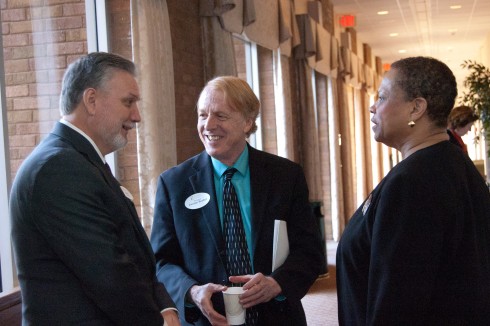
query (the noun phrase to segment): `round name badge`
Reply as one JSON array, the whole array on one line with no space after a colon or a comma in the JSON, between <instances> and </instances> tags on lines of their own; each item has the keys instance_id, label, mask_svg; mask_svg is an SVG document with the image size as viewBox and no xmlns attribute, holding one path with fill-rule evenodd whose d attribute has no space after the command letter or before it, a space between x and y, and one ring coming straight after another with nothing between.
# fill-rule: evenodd
<instances>
[{"instance_id":1,"label":"round name badge","mask_svg":"<svg viewBox=\"0 0 490 326\"><path fill-rule=\"evenodd\" d=\"M130 191L124 187L122 186L120 186L121 189L126 197L132 201L134 200L134 199Z\"/></svg>"},{"instance_id":2,"label":"round name badge","mask_svg":"<svg viewBox=\"0 0 490 326\"><path fill-rule=\"evenodd\" d=\"M207 204L210 200L210 195L207 193L195 193L187 198L185 202L185 207L189 209L197 209L201 208Z\"/></svg>"}]
</instances>

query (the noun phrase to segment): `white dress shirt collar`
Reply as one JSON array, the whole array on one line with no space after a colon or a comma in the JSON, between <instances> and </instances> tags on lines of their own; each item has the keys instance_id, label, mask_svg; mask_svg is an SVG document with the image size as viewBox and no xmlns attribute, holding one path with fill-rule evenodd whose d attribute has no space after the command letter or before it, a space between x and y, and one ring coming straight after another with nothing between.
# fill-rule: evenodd
<instances>
[{"instance_id":1,"label":"white dress shirt collar","mask_svg":"<svg viewBox=\"0 0 490 326\"><path fill-rule=\"evenodd\" d=\"M92 145L100 157L103 163L105 164L106 162L105 157L104 157L95 143L89 136L80 129L75 126L66 120L62 118L61 120L60 118L60 123L62 123L67 126L74 130L80 134L88 140Z\"/></svg>"}]
</instances>

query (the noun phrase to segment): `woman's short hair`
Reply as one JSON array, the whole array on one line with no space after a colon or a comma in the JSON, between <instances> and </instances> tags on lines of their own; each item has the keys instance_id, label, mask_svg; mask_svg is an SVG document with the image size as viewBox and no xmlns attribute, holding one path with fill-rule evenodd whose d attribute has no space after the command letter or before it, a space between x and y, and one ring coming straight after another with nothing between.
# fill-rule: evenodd
<instances>
[{"instance_id":1,"label":"woman's short hair","mask_svg":"<svg viewBox=\"0 0 490 326\"><path fill-rule=\"evenodd\" d=\"M477 113L470 107L465 105L454 107L451 111L448 118L448 124L451 129L461 128L472 122L476 121L479 117Z\"/></svg>"},{"instance_id":2,"label":"woman's short hair","mask_svg":"<svg viewBox=\"0 0 490 326\"><path fill-rule=\"evenodd\" d=\"M93 52L78 59L69 65L64 74L61 89L59 105L61 115L67 115L73 112L82 99L84 91L88 88L101 88L112 76L114 70L122 70L127 72L134 76L136 68L133 62L115 54L102 52Z\"/></svg>"},{"instance_id":3,"label":"woman's short hair","mask_svg":"<svg viewBox=\"0 0 490 326\"><path fill-rule=\"evenodd\" d=\"M436 59L429 57L410 57L394 62L390 67L397 70L396 81L396 85L405 92L406 100L410 101L418 97L424 98L427 102L427 112L429 117L437 127L447 127L447 119L450 112L454 105L457 94L457 84L454 75L447 65Z\"/></svg>"},{"instance_id":4,"label":"woman's short hair","mask_svg":"<svg viewBox=\"0 0 490 326\"><path fill-rule=\"evenodd\" d=\"M247 119L251 119L253 123L251 128L247 134L247 137L254 133L257 129L256 120L259 114L260 102L247 82L237 77L231 76L221 76L213 79L208 82L200 94L199 100L205 92L214 91L220 91L223 93L225 102L233 109L239 112Z\"/></svg>"}]
</instances>

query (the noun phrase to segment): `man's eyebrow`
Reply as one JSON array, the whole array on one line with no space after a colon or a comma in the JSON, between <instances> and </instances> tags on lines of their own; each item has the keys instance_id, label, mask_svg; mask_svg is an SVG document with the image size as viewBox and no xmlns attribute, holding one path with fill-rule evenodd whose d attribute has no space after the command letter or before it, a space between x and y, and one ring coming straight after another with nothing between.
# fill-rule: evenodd
<instances>
[{"instance_id":1,"label":"man's eyebrow","mask_svg":"<svg viewBox=\"0 0 490 326\"><path fill-rule=\"evenodd\" d=\"M130 92L127 96L124 97L127 99L136 99L137 101L141 101L142 99L141 97L137 95Z\"/></svg>"}]
</instances>

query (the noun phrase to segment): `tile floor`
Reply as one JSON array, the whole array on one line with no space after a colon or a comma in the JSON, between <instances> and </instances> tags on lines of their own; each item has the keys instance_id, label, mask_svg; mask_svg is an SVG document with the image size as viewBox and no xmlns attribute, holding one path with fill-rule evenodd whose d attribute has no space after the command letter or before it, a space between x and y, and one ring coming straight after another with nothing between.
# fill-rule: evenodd
<instances>
[{"instance_id":1,"label":"tile floor","mask_svg":"<svg viewBox=\"0 0 490 326\"><path fill-rule=\"evenodd\" d=\"M302 300L305 311L308 326L338 326L337 307L335 263L335 256L337 245L337 243L333 241L327 241L327 250L328 276L317 279L307 294Z\"/></svg>"}]
</instances>

